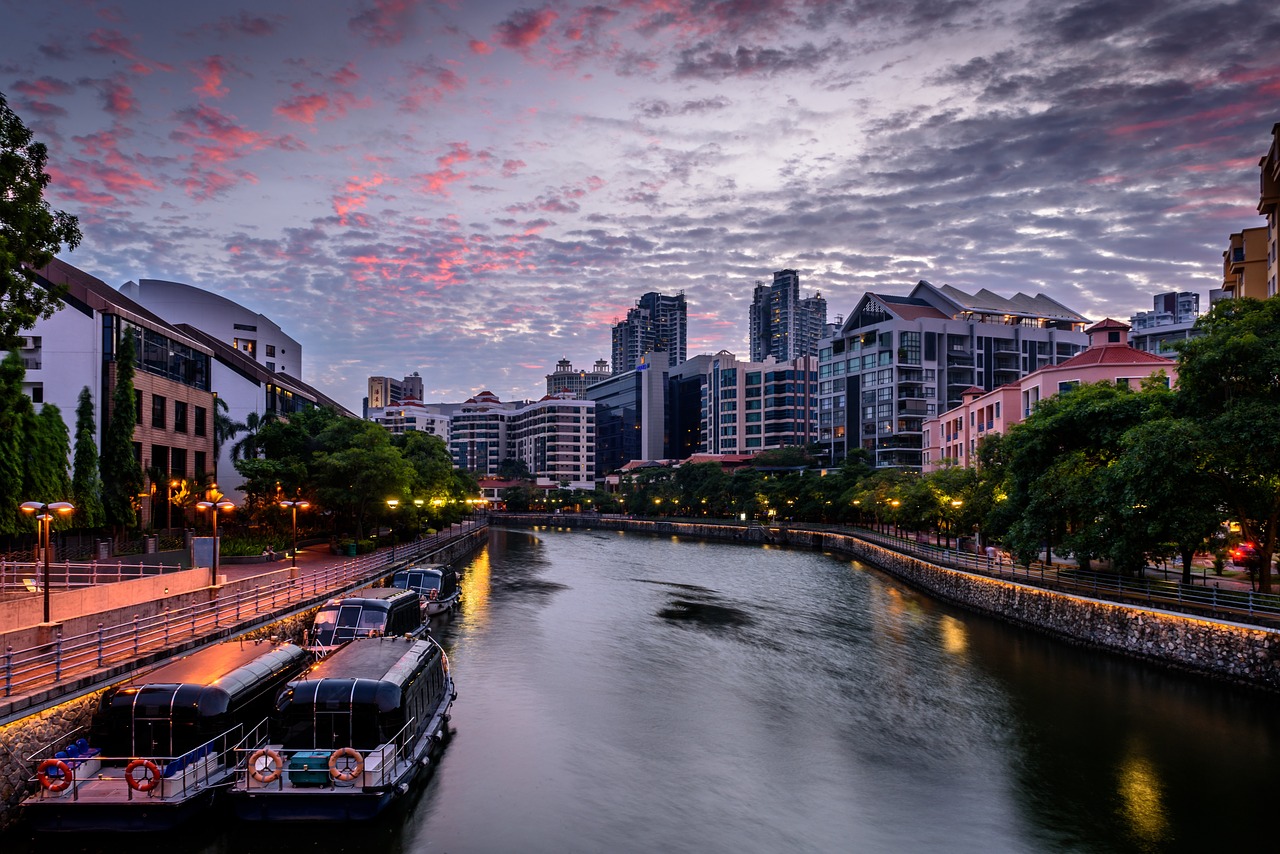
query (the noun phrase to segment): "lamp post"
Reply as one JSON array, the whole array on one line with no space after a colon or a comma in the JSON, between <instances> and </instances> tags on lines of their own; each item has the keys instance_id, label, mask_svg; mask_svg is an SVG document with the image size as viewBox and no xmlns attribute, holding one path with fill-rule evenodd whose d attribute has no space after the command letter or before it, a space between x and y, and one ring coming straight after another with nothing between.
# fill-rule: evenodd
<instances>
[{"instance_id":1,"label":"lamp post","mask_svg":"<svg viewBox=\"0 0 1280 854\"><path fill-rule=\"evenodd\" d=\"M298 542L297 533L297 511L300 509L305 510L310 507L309 501L301 500L283 500L279 502L280 506L291 508L292 514L292 535L293 543L291 565L291 571L296 575Z\"/></svg>"},{"instance_id":2,"label":"lamp post","mask_svg":"<svg viewBox=\"0 0 1280 854\"><path fill-rule=\"evenodd\" d=\"M181 486L180 481L174 479L169 482L168 487L166 518L166 531L171 533L171 521L174 490Z\"/></svg>"},{"instance_id":3,"label":"lamp post","mask_svg":"<svg viewBox=\"0 0 1280 854\"><path fill-rule=\"evenodd\" d=\"M28 501L20 505L23 512L40 514L35 517L40 522L43 539L43 623L50 623L50 578L51 524L54 513L65 515L74 511L74 506L68 502L57 502L47 503L35 501Z\"/></svg>"},{"instance_id":4,"label":"lamp post","mask_svg":"<svg viewBox=\"0 0 1280 854\"><path fill-rule=\"evenodd\" d=\"M215 491L210 497L217 496L212 500L197 502L196 507L202 510L212 510L213 557L211 564L211 586L217 586L217 572L219 564L219 544L217 530L218 511L228 512L234 509L235 505L220 494Z\"/></svg>"}]
</instances>

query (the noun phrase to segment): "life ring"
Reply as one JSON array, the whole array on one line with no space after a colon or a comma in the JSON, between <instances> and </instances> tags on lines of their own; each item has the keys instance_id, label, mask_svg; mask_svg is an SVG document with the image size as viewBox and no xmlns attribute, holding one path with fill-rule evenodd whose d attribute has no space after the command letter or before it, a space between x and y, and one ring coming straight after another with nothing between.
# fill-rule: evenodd
<instances>
[{"instance_id":1,"label":"life ring","mask_svg":"<svg viewBox=\"0 0 1280 854\"><path fill-rule=\"evenodd\" d=\"M345 747L332 752L328 764L330 776L338 782L351 782L362 774L364 767L364 758L356 749L349 747Z\"/></svg>"},{"instance_id":2,"label":"life ring","mask_svg":"<svg viewBox=\"0 0 1280 854\"><path fill-rule=\"evenodd\" d=\"M429 595L429 599L434 601L439 598L439 589L431 589Z\"/></svg>"},{"instance_id":3,"label":"life ring","mask_svg":"<svg viewBox=\"0 0 1280 854\"><path fill-rule=\"evenodd\" d=\"M69 787L72 781L72 772L68 764L61 759L52 758L41 761L37 768L37 777L42 787L47 790L54 793L62 792ZM49 769L53 769L55 773L51 774Z\"/></svg>"},{"instance_id":4,"label":"life ring","mask_svg":"<svg viewBox=\"0 0 1280 854\"><path fill-rule=\"evenodd\" d=\"M280 755L276 751L266 748L255 751L249 758L249 772L252 779L261 784L269 784L280 778L283 767L283 762Z\"/></svg>"},{"instance_id":5,"label":"life ring","mask_svg":"<svg viewBox=\"0 0 1280 854\"><path fill-rule=\"evenodd\" d=\"M125 779L130 788L141 793L149 792L159 784L161 778L158 766L150 760L142 759L134 759L125 767ZM141 777L135 776L135 772L140 768L144 770Z\"/></svg>"}]
</instances>

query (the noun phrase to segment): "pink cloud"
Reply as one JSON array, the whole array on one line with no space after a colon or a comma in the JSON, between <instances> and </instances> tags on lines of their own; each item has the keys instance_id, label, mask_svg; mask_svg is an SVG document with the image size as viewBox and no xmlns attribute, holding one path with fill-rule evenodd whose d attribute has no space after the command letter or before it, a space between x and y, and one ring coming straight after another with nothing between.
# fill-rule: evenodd
<instances>
[{"instance_id":1,"label":"pink cloud","mask_svg":"<svg viewBox=\"0 0 1280 854\"><path fill-rule=\"evenodd\" d=\"M139 104L133 93L132 87L125 83L121 74L109 79L84 79L77 81L83 85L90 85L97 89L102 98L103 108L112 115L118 117L130 116L138 112Z\"/></svg>"},{"instance_id":2,"label":"pink cloud","mask_svg":"<svg viewBox=\"0 0 1280 854\"><path fill-rule=\"evenodd\" d=\"M399 101L400 109L406 112L416 112L426 103L439 103L448 95L461 91L466 85L466 80L449 68L417 66L410 70L408 82L408 91Z\"/></svg>"},{"instance_id":3,"label":"pink cloud","mask_svg":"<svg viewBox=\"0 0 1280 854\"><path fill-rule=\"evenodd\" d=\"M13 84L12 89L14 91L33 98L44 99L57 95L68 95L74 91L74 87L68 82L49 76L44 76L36 80L20 80Z\"/></svg>"},{"instance_id":4,"label":"pink cloud","mask_svg":"<svg viewBox=\"0 0 1280 854\"><path fill-rule=\"evenodd\" d=\"M487 55L493 52L493 47L483 41L472 39L469 43L469 48L474 54L481 55Z\"/></svg>"},{"instance_id":5,"label":"pink cloud","mask_svg":"<svg viewBox=\"0 0 1280 854\"><path fill-rule=\"evenodd\" d=\"M550 9L545 8L540 10L518 10L495 28L495 36L498 42L511 49L523 51L527 50L544 38L552 25L558 18L557 13Z\"/></svg>"},{"instance_id":6,"label":"pink cloud","mask_svg":"<svg viewBox=\"0 0 1280 854\"><path fill-rule=\"evenodd\" d=\"M348 25L351 30L364 37L370 44L381 47L398 45L413 29L413 18L415 11L415 3L411 0L373 0L371 4L354 17L349 20Z\"/></svg>"},{"instance_id":7,"label":"pink cloud","mask_svg":"<svg viewBox=\"0 0 1280 854\"><path fill-rule=\"evenodd\" d=\"M295 84L294 89L303 92L275 107L275 113L296 122L313 125L318 119L332 120L344 117L349 109L369 105L368 101L358 99L353 93L342 91L327 93L307 90L302 84Z\"/></svg>"},{"instance_id":8,"label":"pink cloud","mask_svg":"<svg viewBox=\"0 0 1280 854\"><path fill-rule=\"evenodd\" d=\"M198 159L212 163L223 163L271 146L291 151L298 143L290 137L271 137L249 129L238 123L234 116L223 113L211 105L202 104L196 107L181 111L176 115L180 120L178 127L170 135L170 139L189 146L193 149Z\"/></svg>"},{"instance_id":9,"label":"pink cloud","mask_svg":"<svg viewBox=\"0 0 1280 854\"><path fill-rule=\"evenodd\" d=\"M193 91L197 94L212 98L221 98L226 96L229 90L223 85L223 79L228 70L228 66L222 57L217 54L206 58L201 65L194 69L200 83Z\"/></svg>"},{"instance_id":10,"label":"pink cloud","mask_svg":"<svg viewBox=\"0 0 1280 854\"><path fill-rule=\"evenodd\" d=\"M257 183L257 176L247 171L239 171L231 173L218 169L205 169L193 163L187 170L187 177L176 182L188 195L197 200L203 201L222 195L240 183Z\"/></svg>"},{"instance_id":11,"label":"pink cloud","mask_svg":"<svg viewBox=\"0 0 1280 854\"><path fill-rule=\"evenodd\" d=\"M172 71L172 67L162 63L151 63L136 53L131 40L116 30L98 29L90 33L87 38L89 52L116 55L131 62L130 70L137 74L146 75L155 70Z\"/></svg>"},{"instance_id":12,"label":"pink cloud","mask_svg":"<svg viewBox=\"0 0 1280 854\"><path fill-rule=\"evenodd\" d=\"M335 196L332 200L333 207L343 225L348 224L348 215L358 208L364 207L373 189L384 183L387 179L384 175L376 173L368 179L350 178L343 188L342 194Z\"/></svg>"}]
</instances>

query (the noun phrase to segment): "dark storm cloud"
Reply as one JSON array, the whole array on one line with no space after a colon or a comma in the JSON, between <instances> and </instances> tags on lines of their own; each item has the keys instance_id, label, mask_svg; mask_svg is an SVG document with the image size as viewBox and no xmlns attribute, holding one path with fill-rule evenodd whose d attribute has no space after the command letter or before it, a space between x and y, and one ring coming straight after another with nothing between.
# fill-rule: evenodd
<instances>
[{"instance_id":1,"label":"dark storm cloud","mask_svg":"<svg viewBox=\"0 0 1280 854\"><path fill-rule=\"evenodd\" d=\"M674 71L675 77L715 80L733 77L770 77L799 72L815 72L833 56L832 46L820 47L807 43L795 46L773 47L749 47L740 45L734 50L721 50L706 41L680 52Z\"/></svg>"},{"instance_id":2,"label":"dark storm cloud","mask_svg":"<svg viewBox=\"0 0 1280 854\"><path fill-rule=\"evenodd\" d=\"M652 119L662 118L674 116L695 115L710 113L728 108L731 103L729 99L723 96L718 96L674 104L663 99L647 99L636 103L634 107L642 117Z\"/></svg>"}]
</instances>

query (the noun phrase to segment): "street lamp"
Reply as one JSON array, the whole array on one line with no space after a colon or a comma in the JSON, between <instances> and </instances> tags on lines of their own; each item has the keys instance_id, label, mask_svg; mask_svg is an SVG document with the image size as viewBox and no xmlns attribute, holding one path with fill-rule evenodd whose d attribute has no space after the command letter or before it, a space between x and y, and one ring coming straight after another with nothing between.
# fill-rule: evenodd
<instances>
[{"instance_id":1,"label":"street lamp","mask_svg":"<svg viewBox=\"0 0 1280 854\"><path fill-rule=\"evenodd\" d=\"M219 493L214 492L210 497L217 496L214 500L196 502L195 506L201 510L212 510L213 557L211 564L211 586L217 586L217 572L219 564L219 545L217 527L218 511L229 512L235 508L234 504Z\"/></svg>"},{"instance_id":2,"label":"street lamp","mask_svg":"<svg viewBox=\"0 0 1280 854\"><path fill-rule=\"evenodd\" d=\"M178 488L181 484L178 480L174 479L169 482L168 487L166 518L166 531L171 533L171 520L174 490Z\"/></svg>"},{"instance_id":3,"label":"street lamp","mask_svg":"<svg viewBox=\"0 0 1280 854\"><path fill-rule=\"evenodd\" d=\"M46 503L35 501L28 501L20 505L23 512L32 513L39 513L36 517L41 524L41 530L44 545L43 576L43 623L50 623L50 584L49 579L50 569L51 533L51 524L54 513L65 515L74 511L74 506L68 502L60 502Z\"/></svg>"},{"instance_id":4,"label":"street lamp","mask_svg":"<svg viewBox=\"0 0 1280 854\"><path fill-rule=\"evenodd\" d=\"M300 509L305 510L310 507L309 501L301 500L283 500L279 502L280 506L291 508L292 514L292 532L293 544L291 566L291 570L296 570L297 566L297 552L298 548L297 529L297 511Z\"/></svg>"},{"instance_id":5,"label":"street lamp","mask_svg":"<svg viewBox=\"0 0 1280 854\"><path fill-rule=\"evenodd\" d=\"M415 516L417 525L417 539L422 540L422 525L423 509L425 502L423 498L415 498L413 500L416 510Z\"/></svg>"}]
</instances>

